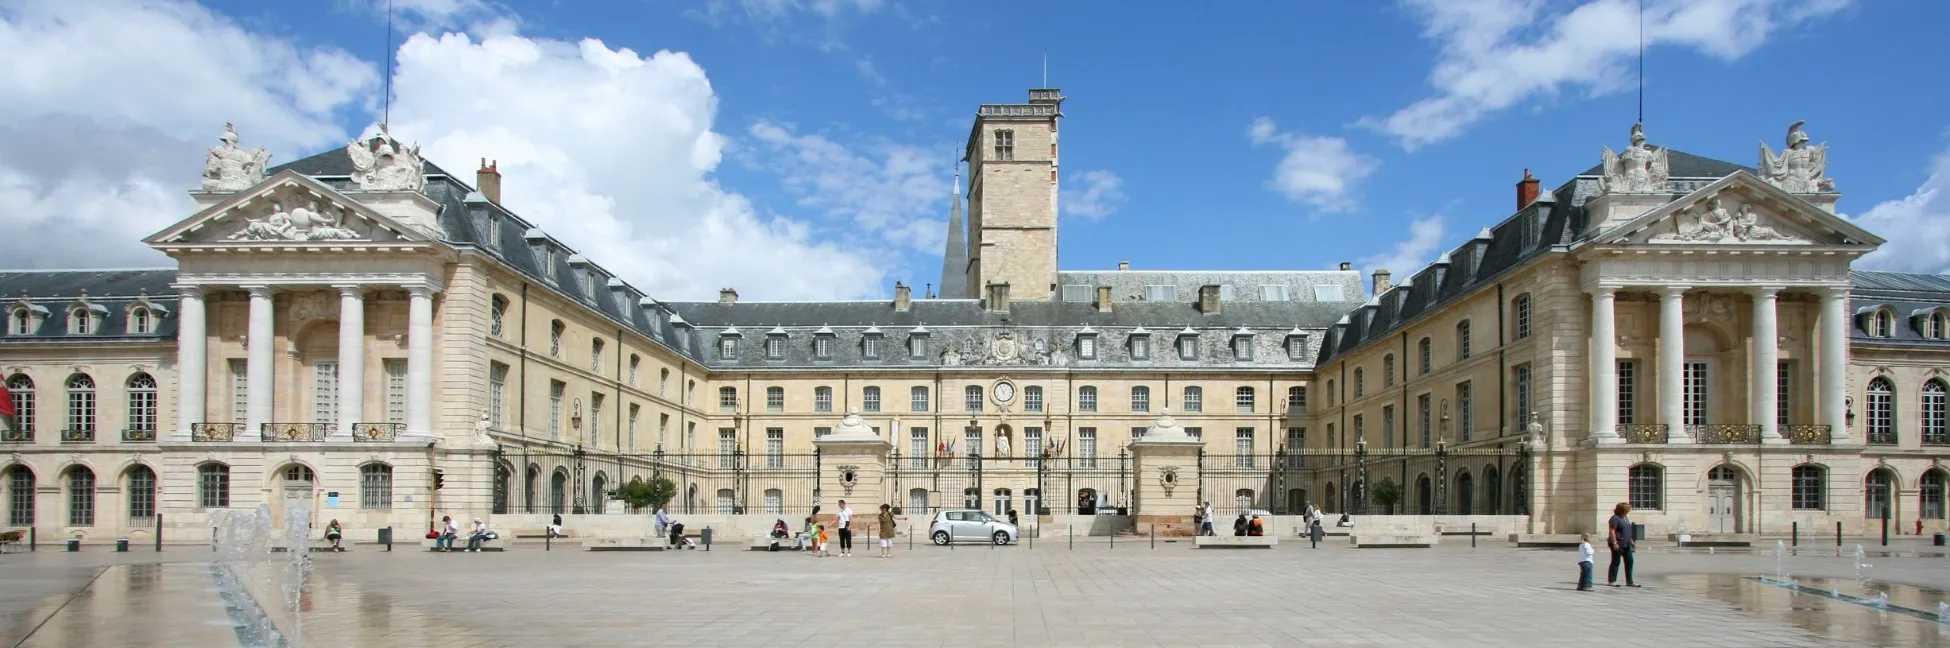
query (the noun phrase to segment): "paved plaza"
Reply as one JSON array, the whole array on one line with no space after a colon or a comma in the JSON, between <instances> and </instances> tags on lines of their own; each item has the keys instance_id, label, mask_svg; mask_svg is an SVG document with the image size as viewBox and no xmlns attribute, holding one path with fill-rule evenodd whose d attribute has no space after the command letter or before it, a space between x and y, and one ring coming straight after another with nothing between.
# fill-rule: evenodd
<instances>
[{"instance_id":1,"label":"paved plaza","mask_svg":"<svg viewBox=\"0 0 1950 648\"><path fill-rule=\"evenodd\" d=\"M1287 544L1273 550L1193 551L1187 543L1092 539L1071 546L1058 542L1013 547L902 548L891 561L869 556L819 558L722 546L711 552L603 553L526 544L504 553L443 554L360 546L352 553L315 555L313 582L302 613L304 645L365 647L694 645L753 646L1558 646L1601 642L1613 646L1950 646L1950 625L1756 583L1745 576L1774 574L1772 554L1647 551L1641 555L1641 589L1604 588L1592 593L1574 592L1573 552L1450 544L1434 550L1364 550ZM237 646L240 641L211 577L207 554L192 546L156 553L63 553L44 550L0 557L0 646ZM1894 556L1871 555L1869 592L1889 590L1892 604L1933 611L1950 581L1950 559L1911 548ZM1853 561L1828 546L1789 559L1789 570L1805 581L1856 593Z\"/></svg>"}]
</instances>

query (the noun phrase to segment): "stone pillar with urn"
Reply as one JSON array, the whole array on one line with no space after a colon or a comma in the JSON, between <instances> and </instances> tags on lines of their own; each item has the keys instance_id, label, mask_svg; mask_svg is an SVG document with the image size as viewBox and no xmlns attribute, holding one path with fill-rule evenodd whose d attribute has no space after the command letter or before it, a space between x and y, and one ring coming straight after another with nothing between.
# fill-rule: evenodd
<instances>
[{"instance_id":1,"label":"stone pillar with urn","mask_svg":"<svg viewBox=\"0 0 1950 648\"><path fill-rule=\"evenodd\" d=\"M1133 512L1140 534L1154 529L1159 536L1194 536L1197 528L1193 514L1199 505L1202 440L1189 435L1166 409L1139 439L1132 441Z\"/></svg>"},{"instance_id":2,"label":"stone pillar with urn","mask_svg":"<svg viewBox=\"0 0 1950 648\"><path fill-rule=\"evenodd\" d=\"M854 512L856 523L856 539L872 537L866 534L881 503L900 506L886 491L884 481L891 443L872 429L855 410L849 410L830 433L816 439L815 444L819 452L819 470L817 500L821 507L820 518L829 521L838 509L838 501L845 500Z\"/></svg>"}]
</instances>

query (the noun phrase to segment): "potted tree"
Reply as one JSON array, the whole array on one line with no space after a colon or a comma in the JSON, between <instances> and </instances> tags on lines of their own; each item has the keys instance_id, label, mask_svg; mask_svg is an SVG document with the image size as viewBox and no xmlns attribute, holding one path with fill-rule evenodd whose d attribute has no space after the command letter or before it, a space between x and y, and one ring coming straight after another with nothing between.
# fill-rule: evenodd
<instances>
[{"instance_id":1,"label":"potted tree","mask_svg":"<svg viewBox=\"0 0 1950 648\"><path fill-rule=\"evenodd\" d=\"M1387 515L1393 515L1395 505L1401 501L1403 496L1402 489L1389 478L1384 477L1374 486L1372 494L1375 502L1384 507Z\"/></svg>"}]
</instances>

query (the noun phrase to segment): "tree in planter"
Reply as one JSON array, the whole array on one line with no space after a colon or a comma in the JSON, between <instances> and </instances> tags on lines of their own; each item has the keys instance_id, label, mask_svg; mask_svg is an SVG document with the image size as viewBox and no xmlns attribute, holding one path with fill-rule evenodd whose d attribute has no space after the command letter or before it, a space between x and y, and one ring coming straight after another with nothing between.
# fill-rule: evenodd
<instances>
[{"instance_id":1,"label":"tree in planter","mask_svg":"<svg viewBox=\"0 0 1950 648\"><path fill-rule=\"evenodd\" d=\"M676 494L676 485L667 478L659 475L646 482L639 477L634 477L617 491L617 497L625 502L633 511L661 506L668 503Z\"/></svg>"},{"instance_id":2,"label":"tree in planter","mask_svg":"<svg viewBox=\"0 0 1950 648\"><path fill-rule=\"evenodd\" d=\"M1373 487L1372 495L1376 503L1384 507L1387 515L1394 515L1394 506L1402 501L1403 494L1401 488L1389 478L1384 477Z\"/></svg>"}]
</instances>

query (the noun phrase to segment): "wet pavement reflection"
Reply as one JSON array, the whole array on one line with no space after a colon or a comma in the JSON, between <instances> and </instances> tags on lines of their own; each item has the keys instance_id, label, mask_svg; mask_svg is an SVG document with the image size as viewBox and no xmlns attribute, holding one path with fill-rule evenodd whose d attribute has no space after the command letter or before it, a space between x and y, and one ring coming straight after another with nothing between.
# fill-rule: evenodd
<instances>
[{"instance_id":1,"label":"wet pavement reflection","mask_svg":"<svg viewBox=\"0 0 1950 648\"><path fill-rule=\"evenodd\" d=\"M68 648L82 646L239 646L239 641L232 622L222 604L207 564L170 564L120 565L107 567L84 589L73 596L51 600L28 616L46 620L19 644L19 648Z\"/></svg>"},{"instance_id":2,"label":"wet pavement reflection","mask_svg":"<svg viewBox=\"0 0 1950 648\"><path fill-rule=\"evenodd\" d=\"M1802 593L1756 581L1748 576L1728 574L1664 576L1666 586L1685 593L1698 595L1731 605L1738 610L1767 620L1783 622L1827 638L1858 646L1897 647L1950 645L1950 626L1900 613L1880 610L1816 594ZM1874 599L1878 593L1888 593L1891 604L1918 610L1934 610L1947 595L1939 590L1870 581L1866 583L1843 579L1801 578L1802 587L1825 590L1836 588L1846 594Z\"/></svg>"}]
</instances>

